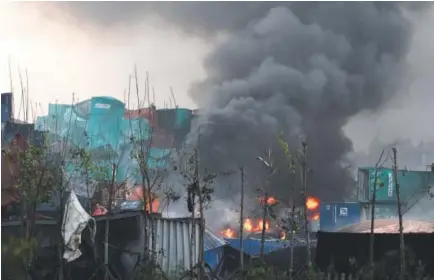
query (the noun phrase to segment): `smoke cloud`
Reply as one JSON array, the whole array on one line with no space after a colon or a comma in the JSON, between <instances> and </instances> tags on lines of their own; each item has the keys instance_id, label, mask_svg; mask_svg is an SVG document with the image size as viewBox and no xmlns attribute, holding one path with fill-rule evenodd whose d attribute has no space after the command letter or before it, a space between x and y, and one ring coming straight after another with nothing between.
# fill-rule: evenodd
<instances>
[{"instance_id":1,"label":"smoke cloud","mask_svg":"<svg viewBox=\"0 0 434 280\"><path fill-rule=\"evenodd\" d=\"M252 192L264 184L263 169L255 158L270 147L274 150L277 173L273 178L272 193L284 198L289 194L289 183L276 141L277 135L282 132L291 145L293 153L299 148L300 141L305 139L308 145L309 179L308 183L310 192L324 200L336 200L350 196L354 182L350 170L344 168L347 154L353 150L352 141L345 135L343 128L354 116L373 114L383 110L386 104L402 90L407 73L407 58L414 27L403 11L408 10L418 13L422 6L387 2L327 3L305 2L283 3L279 2L249 3L155 3L151 2L141 3L102 3L83 2L48 4L70 16L69 20L107 30L114 26L128 26L147 17L157 17L173 28L177 28L192 36L211 38L222 36L218 43L204 60L206 78L192 85L190 93L200 109L200 115L190 134L190 140L194 142L200 133L201 162L204 166L219 170L234 169L242 163L249 173L249 187ZM217 195L223 197L229 195L224 185L232 181L232 177L221 180Z\"/></svg>"},{"instance_id":2,"label":"smoke cloud","mask_svg":"<svg viewBox=\"0 0 434 280\"><path fill-rule=\"evenodd\" d=\"M258 18L253 18L245 28L234 32L229 39L220 45L205 60L207 79L193 87L192 94L203 109L203 117L198 123L207 154L212 155L212 165L224 168L234 162L253 165L256 156L274 142L280 130L293 143L299 143L300 138L305 138L308 145L308 159L311 172L309 188L313 194L328 200L343 198L350 194L353 183L350 172L342 167L345 154L352 150L352 143L344 134L342 129L350 117L364 110L376 111L401 88L406 66L405 58L409 48L412 27L397 4L366 3L301 3L288 6L275 6ZM287 194L288 186L284 176L276 176L273 183L277 193Z\"/></svg>"}]
</instances>

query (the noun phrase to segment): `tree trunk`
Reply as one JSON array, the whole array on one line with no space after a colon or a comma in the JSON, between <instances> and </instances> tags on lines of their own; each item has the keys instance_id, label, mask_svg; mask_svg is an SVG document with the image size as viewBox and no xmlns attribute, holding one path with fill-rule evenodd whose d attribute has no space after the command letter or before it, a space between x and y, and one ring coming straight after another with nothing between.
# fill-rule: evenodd
<instances>
[{"instance_id":1,"label":"tree trunk","mask_svg":"<svg viewBox=\"0 0 434 280\"><path fill-rule=\"evenodd\" d=\"M63 271L64 271L63 264L63 255L64 249L62 233L63 220L64 210L64 201L63 197L64 193L61 191L59 191L59 216L58 221L59 225L58 230L58 244L57 249L59 264L59 273L58 280L63 280L64 276ZM63 186L63 183L60 185Z\"/></svg>"},{"instance_id":2,"label":"tree trunk","mask_svg":"<svg viewBox=\"0 0 434 280\"><path fill-rule=\"evenodd\" d=\"M147 199L149 207L149 211L148 215L149 219L151 243L151 253L150 257L152 262L156 259L156 253L155 251L156 247L155 230L154 225L153 206L152 207L153 201L152 192L151 188L152 188L150 180L147 175L146 179L147 183Z\"/></svg>"},{"instance_id":3,"label":"tree trunk","mask_svg":"<svg viewBox=\"0 0 434 280\"><path fill-rule=\"evenodd\" d=\"M110 276L108 258L108 254L109 234L110 226L108 217L106 216L105 224L104 251L104 256L105 276L105 280L108 280ZM108 212L108 215L111 215L113 201L115 176L116 176L116 168L117 168L116 164L112 164L112 176L109 188Z\"/></svg>"},{"instance_id":4,"label":"tree trunk","mask_svg":"<svg viewBox=\"0 0 434 280\"><path fill-rule=\"evenodd\" d=\"M406 272L405 251L405 247L403 229L403 221L401 205L400 194L400 186L398 182L397 165L397 152L396 148L392 148L393 154L393 158L394 164L393 168L394 174L394 179L397 201L398 214L399 222L399 229L400 245L399 249L400 253L400 280L404 280L406 277Z\"/></svg>"},{"instance_id":5,"label":"tree trunk","mask_svg":"<svg viewBox=\"0 0 434 280\"><path fill-rule=\"evenodd\" d=\"M267 182L267 186L264 187L266 188L265 191L263 201L263 210L262 225L261 240L260 255L261 265L264 265L264 253L265 237L266 225L266 221L268 206L267 201L268 203L268 183L270 182ZM269 179L266 180L269 181Z\"/></svg>"},{"instance_id":6,"label":"tree trunk","mask_svg":"<svg viewBox=\"0 0 434 280\"><path fill-rule=\"evenodd\" d=\"M288 224L290 228L290 238L291 242L290 247L290 260L289 275L289 279L292 280L293 275L294 271L294 251L295 231L296 226L295 219L295 208L296 210L295 203L296 185L295 180L296 180L294 171L290 171L292 172L292 178L293 184L292 188L291 203L292 206L290 218L292 220Z\"/></svg>"},{"instance_id":7,"label":"tree trunk","mask_svg":"<svg viewBox=\"0 0 434 280\"><path fill-rule=\"evenodd\" d=\"M240 262L241 276L241 280L244 278L244 255L243 240L243 236L244 228L243 230L244 214L244 171L243 167L240 167L241 175L241 191L240 210L240 230L239 228L240 236L239 238L240 242Z\"/></svg>"},{"instance_id":8,"label":"tree trunk","mask_svg":"<svg viewBox=\"0 0 434 280\"><path fill-rule=\"evenodd\" d=\"M199 211L200 219L199 244L199 267L198 280L201 280L202 276L202 273L204 273L204 234L205 228L203 212L203 197L201 189L201 187L199 184Z\"/></svg>"},{"instance_id":9,"label":"tree trunk","mask_svg":"<svg viewBox=\"0 0 434 280\"><path fill-rule=\"evenodd\" d=\"M307 151L306 153L307 147L307 145L304 141L302 144L303 159L302 168L302 177L304 204L303 202L304 208L304 222L306 241L307 245L306 247L307 253L306 251L307 261L307 268L310 270L312 266L311 250L310 231L308 215L308 209L306 204L308 195L307 194Z\"/></svg>"},{"instance_id":10,"label":"tree trunk","mask_svg":"<svg viewBox=\"0 0 434 280\"><path fill-rule=\"evenodd\" d=\"M378 164L376 164L374 171L374 186L372 198L371 213L370 237L369 242L369 257L370 271L371 279L374 279L375 268L374 257L374 248L375 231L374 233L375 225L375 217L376 195L377 188L378 172Z\"/></svg>"}]
</instances>

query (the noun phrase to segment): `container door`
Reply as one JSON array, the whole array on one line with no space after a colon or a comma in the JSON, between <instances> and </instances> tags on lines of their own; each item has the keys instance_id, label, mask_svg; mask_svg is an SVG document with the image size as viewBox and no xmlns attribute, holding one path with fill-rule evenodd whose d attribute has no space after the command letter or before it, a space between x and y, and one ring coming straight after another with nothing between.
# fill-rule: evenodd
<instances>
[{"instance_id":1,"label":"container door","mask_svg":"<svg viewBox=\"0 0 434 280\"><path fill-rule=\"evenodd\" d=\"M397 206L393 204L376 204L374 214L375 212L375 219L398 219Z\"/></svg>"},{"instance_id":2,"label":"container door","mask_svg":"<svg viewBox=\"0 0 434 280\"><path fill-rule=\"evenodd\" d=\"M320 208L320 218L319 227L321 231L330 231L334 230L335 226L335 205L331 203L321 203Z\"/></svg>"},{"instance_id":3,"label":"container door","mask_svg":"<svg viewBox=\"0 0 434 280\"><path fill-rule=\"evenodd\" d=\"M336 221L335 225L337 229L356 223L360 222L361 218L361 205L358 203L339 203L335 205L336 217Z\"/></svg>"}]
</instances>

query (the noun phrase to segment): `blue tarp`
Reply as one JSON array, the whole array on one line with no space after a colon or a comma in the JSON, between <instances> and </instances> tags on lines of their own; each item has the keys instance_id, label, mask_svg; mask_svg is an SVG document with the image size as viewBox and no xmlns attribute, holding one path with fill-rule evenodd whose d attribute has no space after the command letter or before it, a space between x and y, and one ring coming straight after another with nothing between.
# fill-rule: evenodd
<instances>
[{"instance_id":1,"label":"blue tarp","mask_svg":"<svg viewBox=\"0 0 434 280\"><path fill-rule=\"evenodd\" d=\"M243 240L243 249L246 254L251 255L259 255L260 253L261 244L261 240L257 239L247 239ZM266 240L264 243L264 254L266 254L280 249L285 248L290 246L290 242L286 241L279 241L281 240L272 241ZM240 240L238 239L225 239L231 247L236 248L234 249L240 250Z\"/></svg>"},{"instance_id":2,"label":"blue tarp","mask_svg":"<svg viewBox=\"0 0 434 280\"><path fill-rule=\"evenodd\" d=\"M210 231L209 230L205 230L204 241L204 261L213 269L215 269L222 260L223 256L223 247L228 245L227 244L224 239L221 238L217 236Z\"/></svg>"}]
</instances>

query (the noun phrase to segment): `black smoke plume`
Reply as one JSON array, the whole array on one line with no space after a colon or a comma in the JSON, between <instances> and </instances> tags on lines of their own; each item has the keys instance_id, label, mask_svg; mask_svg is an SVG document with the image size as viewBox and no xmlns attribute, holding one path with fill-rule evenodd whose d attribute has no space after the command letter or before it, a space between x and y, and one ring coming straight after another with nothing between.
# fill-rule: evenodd
<instances>
[{"instance_id":1,"label":"black smoke plume","mask_svg":"<svg viewBox=\"0 0 434 280\"><path fill-rule=\"evenodd\" d=\"M305 139L308 145L308 158L310 173L308 185L311 193L323 199L340 199L351 193L354 182L349 171L343 168L342 158L352 149L351 143L343 133L342 128L350 117L363 110L375 110L390 99L399 88L405 67L405 58L410 40L411 26L397 4L369 3L304 3L273 7L260 16L252 19L246 27L233 33L229 39L217 47L205 62L207 78L193 87L192 93L203 109L204 115L198 123L207 154L212 156L212 164L221 168L236 162L253 165L257 155L275 142L278 133L282 131L295 150L301 140ZM286 177L277 175L273 181L274 188L279 195L287 194L289 189ZM283 163L277 163L278 168L284 168Z\"/></svg>"},{"instance_id":2,"label":"black smoke plume","mask_svg":"<svg viewBox=\"0 0 434 280\"><path fill-rule=\"evenodd\" d=\"M290 142L294 152L303 138L307 141L310 174L308 184L312 193L323 199L339 199L348 195L354 182L349 171L342 166L343 157L352 149L351 141L344 135L342 128L350 117L364 110L376 110L389 100L400 87L406 68L405 59L411 38L412 26L403 15L402 8L416 9L421 8L392 2L307 2L283 3L279 2L189 3L86 3L58 4L80 19L104 26L125 21L136 21L143 17L157 13L166 20L195 35L213 36L220 32L226 33L227 39L216 47L204 62L207 78L193 85L191 95L197 102L200 109L200 116L190 136L194 140L199 130L201 135L201 160L204 165L220 170L230 169L242 163L254 174L261 168L255 158L270 146L278 153L276 146L277 136L281 131ZM273 189L279 195L286 195L289 185L283 171L274 176ZM276 155L276 167L281 171L286 167Z\"/></svg>"}]
</instances>

